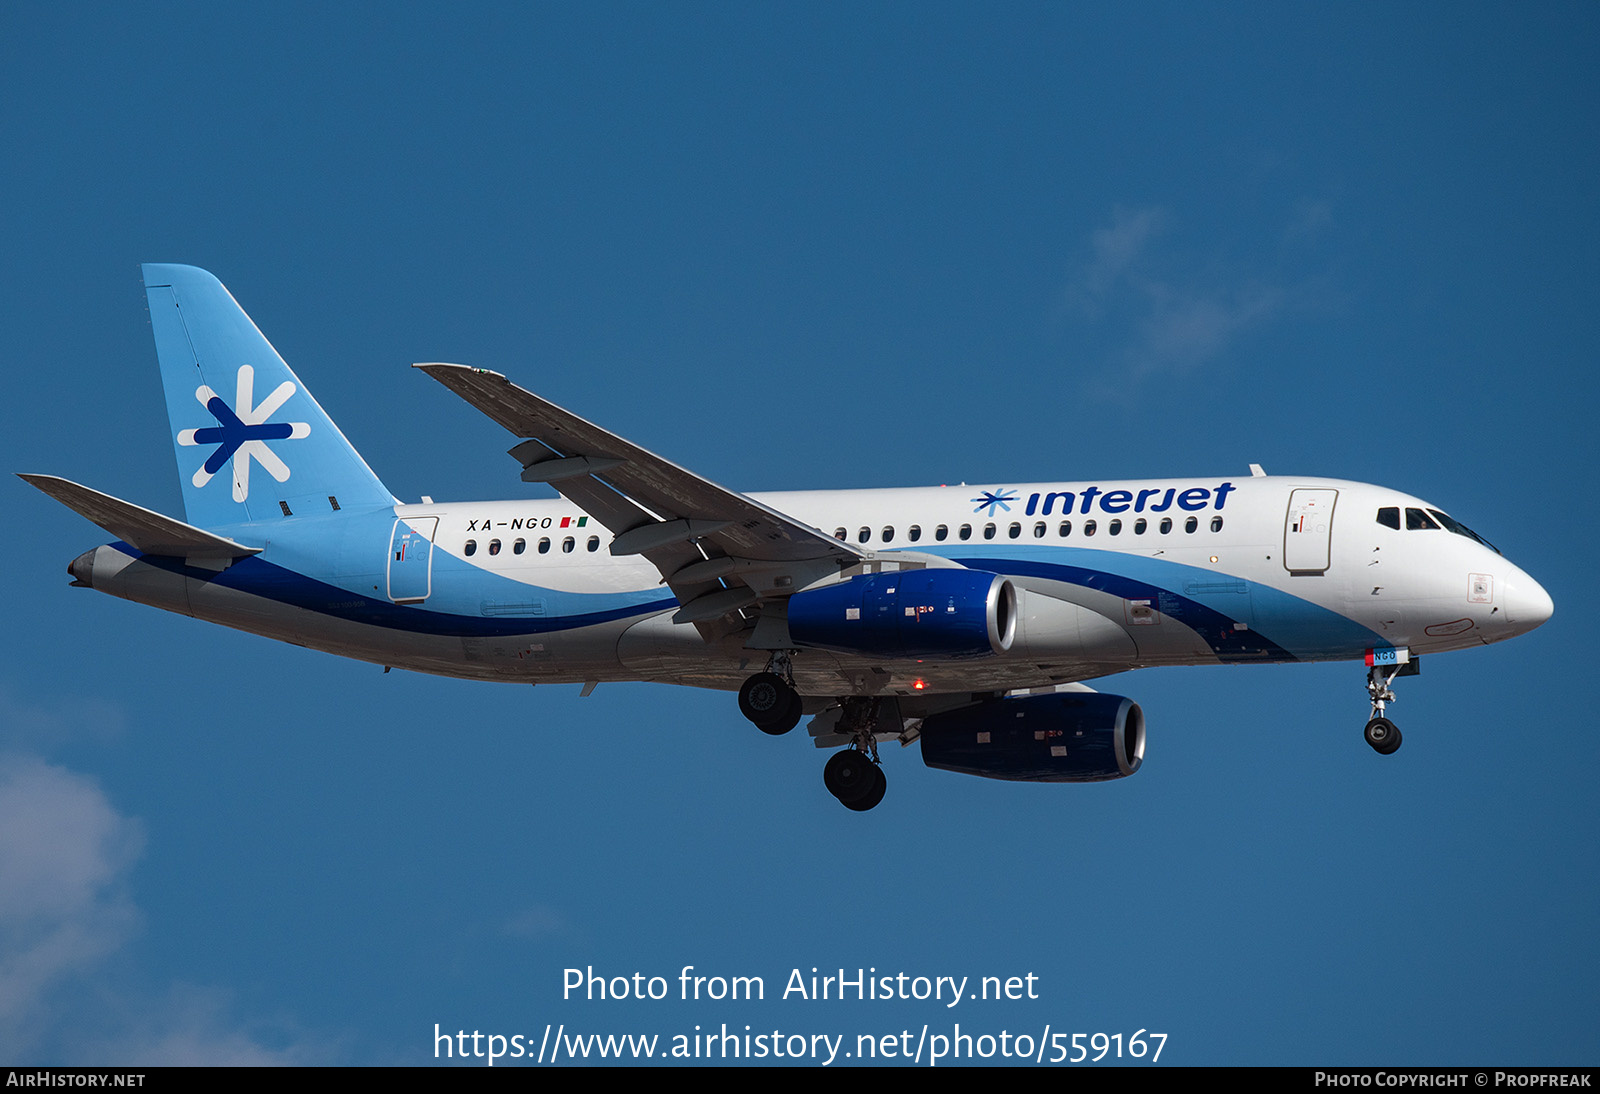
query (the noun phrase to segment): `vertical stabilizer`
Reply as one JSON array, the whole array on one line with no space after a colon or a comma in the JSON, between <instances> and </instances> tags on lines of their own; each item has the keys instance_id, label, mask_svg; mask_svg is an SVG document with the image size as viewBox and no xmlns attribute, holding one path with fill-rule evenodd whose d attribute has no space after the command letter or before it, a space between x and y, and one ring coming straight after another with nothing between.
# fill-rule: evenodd
<instances>
[{"instance_id":1,"label":"vertical stabilizer","mask_svg":"<svg viewBox=\"0 0 1600 1094\"><path fill-rule=\"evenodd\" d=\"M184 265L145 264L142 268L188 520L200 527L327 513L336 509L367 509L392 505L395 500L223 285L207 271Z\"/></svg>"}]
</instances>

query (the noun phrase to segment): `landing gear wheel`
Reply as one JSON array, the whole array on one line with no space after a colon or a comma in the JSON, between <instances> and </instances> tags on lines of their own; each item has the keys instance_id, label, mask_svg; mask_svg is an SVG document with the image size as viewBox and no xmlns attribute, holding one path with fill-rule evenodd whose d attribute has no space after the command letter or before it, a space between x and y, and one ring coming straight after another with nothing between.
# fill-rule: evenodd
<instances>
[{"instance_id":1,"label":"landing gear wheel","mask_svg":"<svg viewBox=\"0 0 1600 1094\"><path fill-rule=\"evenodd\" d=\"M750 676L739 689L738 698L740 709L745 717L765 732L774 735L786 733L798 723L801 712L800 698L792 687L777 674L764 672Z\"/></svg>"},{"instance_id":2,"label":"landing gear wheel","mask_svg":"<svg viewBox=\"0 0 1600 1094\"><path fill-rule=\"evenodd\" d=\"M883 799L886 789L886 777L880 767L873 765L872 770L875 774L875 786L863 797L857 801L842 802L846 807L854 811L867 811L878 805Z\"/></svg>"},{"instance_id":3,"label":"landing gear wheel","mask_svg":"<svg viewBox=\"0 0 1600 1094\"><path fill-rule=\"evenodd\" d=\"M1402 736L1397 726L1385 717L1374 717L1365 725L1364 736L1366 742L1381 755L1389 755L1398 750L1402 743Z\"/></svg>"},{"instance_id":4,"label":"landing gear wheel","mask_svg":"<svg viewBox=\"0 0 1600 1094\"><path fill-rule=\"evenodd\" d=\"M887 783L880 769L863 753L853 748L848 748L831 756L824 768L824 783L831 794L848 807L859 810L869 809L881 799Z\"/></svg>"},{"instance_id":5,"label":"landing gear wheel","mask_svg":"<svg viewBox=\"0 0 1600 1094\"><path fill-rule=\"evenodd\" d=\"M789 700L788 708L782 718L773 722L760 722L756 724L764 733L775 736L786 734L797 725L803 714L803 702L800 696L790 689L787 693Z\"/></svg>"}]
</instances>

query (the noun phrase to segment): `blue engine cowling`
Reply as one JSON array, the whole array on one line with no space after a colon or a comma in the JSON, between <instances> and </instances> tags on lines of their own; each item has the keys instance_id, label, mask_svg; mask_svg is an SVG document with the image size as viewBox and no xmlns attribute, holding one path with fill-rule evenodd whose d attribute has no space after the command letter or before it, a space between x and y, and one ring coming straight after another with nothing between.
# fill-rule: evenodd
<instances>
[{"instance_id":1,"label":"blue engine cowling","mask_svg":"<svg viewBox=\"0 0 1600 1094\"><path fill-rule=\"evenodd\" d=\"M1144 718L1140 706L1125 697L1088 692L1067 692L999 699L930 716L923 721L920 732L922 756L928 767L991 778L1020 781L1069 782L1105 781L1133 774L1142 763L1145 741Z\"/></svg>"},{"instance_id":2,"label":"blue engine cowling","mask_svg":"<svg viewBox=\"0 0 1600 1094\"><path fill-rule=\"evenodd\" d=\"M1008 580L994 573L956 568L928 568L858 576L839 583L796 593L788 602L787 621L791 639L800 646L892 657L974 657L1006 652L1012 644L1016 628L1016 591Z\"/></svg>"}]
</instances>

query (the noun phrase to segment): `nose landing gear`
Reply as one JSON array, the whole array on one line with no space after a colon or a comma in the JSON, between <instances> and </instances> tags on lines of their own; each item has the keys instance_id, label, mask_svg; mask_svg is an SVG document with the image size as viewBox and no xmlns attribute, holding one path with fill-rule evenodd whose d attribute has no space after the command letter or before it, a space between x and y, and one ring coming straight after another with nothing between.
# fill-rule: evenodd
<instances>
[{"instance_id":1,"label":"nose landing gear","mask_svg":"<svg viewBox=\"0 0 1600 1094\"><path fill-rule=\"evenodd\" d=\"M1369 668L1367 687L1372 704L1372 716L1364 728L1364 739L1380 755L1390 755L1399 749L1403 739L1399 728L1385 716L1386 704L1396 699L1391 685L1396 676L1415 675L1419 672L1419 659L1410 659L1407 663L1386 665L1374 664Z\"/></svg>"},{"instance_id":2,"label":"nose landing gear","mask_svg":"<svg viewBox=\"0 0 1600 1094\"><path fill-rule=\"evenodd\" d=\"M1402 742L1401 732L1395 724L1385 717L1375 716L1365 726L1364 737L1368 744L1381 755L1389 755L1398 749Z\"/></svg>"}]
</instances>

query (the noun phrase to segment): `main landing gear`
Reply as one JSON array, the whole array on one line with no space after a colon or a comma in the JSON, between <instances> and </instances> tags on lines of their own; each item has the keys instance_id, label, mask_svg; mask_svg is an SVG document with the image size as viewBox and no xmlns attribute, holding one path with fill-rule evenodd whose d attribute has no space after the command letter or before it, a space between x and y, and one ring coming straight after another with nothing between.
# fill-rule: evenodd
<instances>
[{"instance_id":1,"label":"main landing gear","mask_svg":"<svg viewBox=\"0 0 1600 1094\"><path fill-rule=\"evenodd\" d=\"M824 768L824 785L843 805L854 811L869 811L881 802L886 792L886 779L880 765L874 732L879 713L877 700L854 697L843 700L837 732L851 735L851 745L830 757ZM752 675L739 687L738 700L741 713L758 728L770 735L784 735L796 726L802 714L802 701L794 685L789 652L775 653L765 671Z\"/></svg>"},{"instance_id":2,"label":"main landing gear","mask_svg":"<svg viewBox=\"0 0 1600 1094\"><path fill-rule=\"evenodd\" d=\"M1367 688L1372 704L1372 717L1365 726L1364 737L1367 743L1381 755L1390 755L1399 749L1402 743L1402 736L1398 727L1384 715L1386 703L1394 701L1395 696L1390 683L1407 666L1399 665L1374 665L1369 668Z\"/></svg>"},{"instance_id":3,"label":"main landing gear","mask_svg":"<svg viewBox=\"0 0 1600 1094\"><path fill-rule=\"evenodd\" d=\"M855 697L844 701L842 714L838 726L839 731L852 734L854 739L849 747L831 756L824 768L824 782L827 789L846 807L854 811L867 811L880 804L886 792L886 781L877 752L874 730L878 717L877 700Z\"/></svg>"},{"instance_id":4,"label":"main landing gear","mask_svg":"<svg viewBox=\"0 0 1600 1094\"><path fill-rule=\"evenodd\" d=\"M802 701L793 684L792 671L788 655L781 652L774 655L767 671L755 674L746 680L738 692L739 707L744 716L764 732L771 735L782 735L793 729L798 723L802 714Z\"/></svg>"},{"instance_id":5,"label":"main landing gear","mask_svg":"<svg viewBox=\"0 0 1600 1094\"><path fill-rule=\"evenodd\" d=\"M824 767L824 783L828 790L846 807L855 811L868 811L881 802L886 790L886 778L877 762L865 753L851 747L832 755Z\"/></svg>"}]
</instances>

